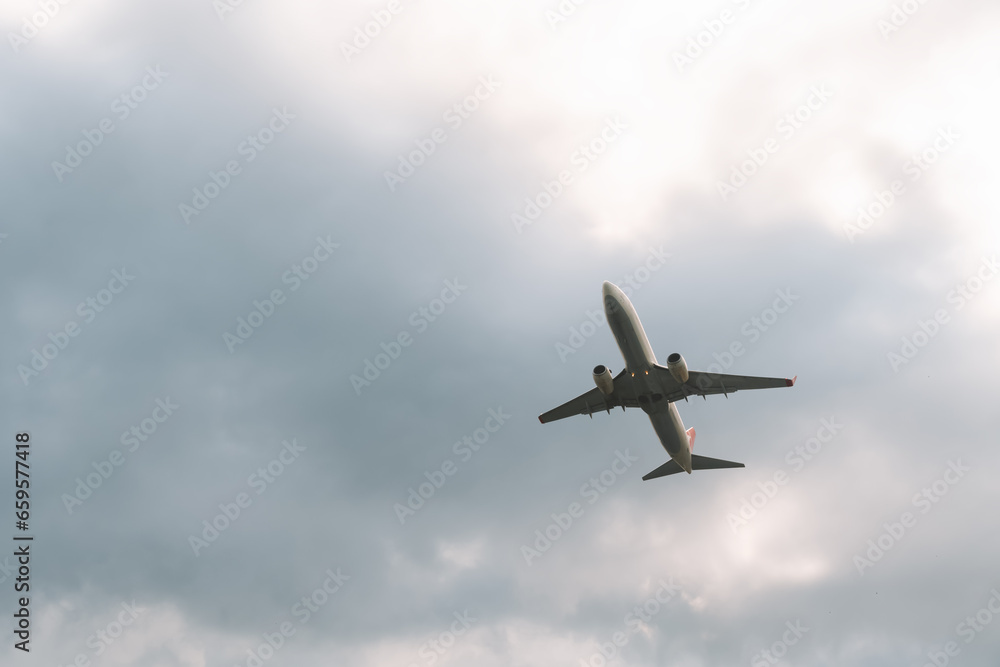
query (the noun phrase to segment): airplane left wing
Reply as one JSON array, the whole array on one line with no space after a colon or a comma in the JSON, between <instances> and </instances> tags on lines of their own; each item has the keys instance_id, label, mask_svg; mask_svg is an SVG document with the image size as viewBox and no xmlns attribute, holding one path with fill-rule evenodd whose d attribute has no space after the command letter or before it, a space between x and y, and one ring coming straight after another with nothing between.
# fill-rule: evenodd
<instances>
[{"instance_id":1,"label":"airplane left wing","mask_svg":"<svg viewBox=\"0 0 1000 667\"><path fill-rule=\"evenodd\" d=\"M608 411L615 407L639 407L639 401L633 385L626 377L626 371L622 370L614 379L614 388L611 395L606 395L596 387L585 393L539 416L540 423L545 423L578 415L591 415L595 412Z\"/></svg>"}]
</instances>

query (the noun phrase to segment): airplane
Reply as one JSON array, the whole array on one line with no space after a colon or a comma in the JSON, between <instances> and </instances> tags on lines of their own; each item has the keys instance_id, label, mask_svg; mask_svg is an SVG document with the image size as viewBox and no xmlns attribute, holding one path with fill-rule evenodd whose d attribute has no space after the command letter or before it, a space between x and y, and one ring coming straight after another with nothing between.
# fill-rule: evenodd
<instances>
[{"instance_id":1,"label":"airplane","mask_svg":"<svg viewBox=\"0 0 1000 667\"><path fill-rule=\"evenodd\" d=\"M545 423L581 414L591 415L595 412L605 410L609 413L613 407L639 407L648 415L655 432L671 459L643 477L643 481L683 472L690 474L696 470L746 467L743 463L722 460L692 454L696 433L693 427L686 430L674 403L689 396L726 395L744 390L793 386L798 376L791 379L731 375L689 370L683 357L675 352L667 356L667 366L659 365L633 306L622 290L606 280L602 289L605 315L625 362L625 368L614 377L605 365L597 365L593 370L595 388L539 416L540 423Z\"/></svg>"}]
</instances>

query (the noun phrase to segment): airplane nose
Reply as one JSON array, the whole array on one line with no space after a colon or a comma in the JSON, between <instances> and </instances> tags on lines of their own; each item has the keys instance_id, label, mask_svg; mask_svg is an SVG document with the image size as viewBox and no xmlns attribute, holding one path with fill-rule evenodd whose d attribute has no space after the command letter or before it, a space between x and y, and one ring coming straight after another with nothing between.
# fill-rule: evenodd
<instances>
[{"instance_id":1,"label":"airplane nose","mask_svg":"<svg viewBox=\"0 0 1000 667\"><path fill-rule=\"evenodd\" d=\"M604 304L605 314L609 318L612 312L616 312L620 309L623 302L627 300L620 288L608 281L604 281L602 288L602 300Z\"/></svg>"}]
</instances>

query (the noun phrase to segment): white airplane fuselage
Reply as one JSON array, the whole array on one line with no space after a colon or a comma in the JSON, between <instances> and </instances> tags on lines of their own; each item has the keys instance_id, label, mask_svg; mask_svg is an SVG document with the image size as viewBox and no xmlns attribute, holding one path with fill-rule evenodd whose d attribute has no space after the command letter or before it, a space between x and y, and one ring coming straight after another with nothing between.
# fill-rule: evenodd
<instances>
[{"instance_id":1,"label":"white airplane fuselage","mask_svg":"<svg viewBox=\"0 0 1000 667\"><path fill-rule=\"evenodd\" d=\"M673 403L663 399L666 391L658 385L657 374L649 372L658 364L632 303L618 287L608 281L603 283L603 303L607 321L624 359L626 371L641 396L640 407L647 414L662 445L670 456L685 471L691 474L692 468L689 440L677 409Z\"/></svg>"}]
</instances>

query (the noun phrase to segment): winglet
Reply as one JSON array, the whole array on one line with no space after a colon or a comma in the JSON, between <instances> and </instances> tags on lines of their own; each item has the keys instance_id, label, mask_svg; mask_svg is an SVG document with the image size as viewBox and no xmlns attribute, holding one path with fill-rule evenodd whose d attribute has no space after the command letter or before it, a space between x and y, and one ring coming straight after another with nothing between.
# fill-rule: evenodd
<instances>
[{"instance_id":1,"label":"winglet","mask_svg":"<svg viewBox=\"0 0 1000 667\"><path fill-rule=\"evenodd\" d=\"M786 386L790 386L788 387L794 386L795 382L797 378L797 375L791 379L787 379L785 380L786 384Z\"/></svg>"}]
</instances>

